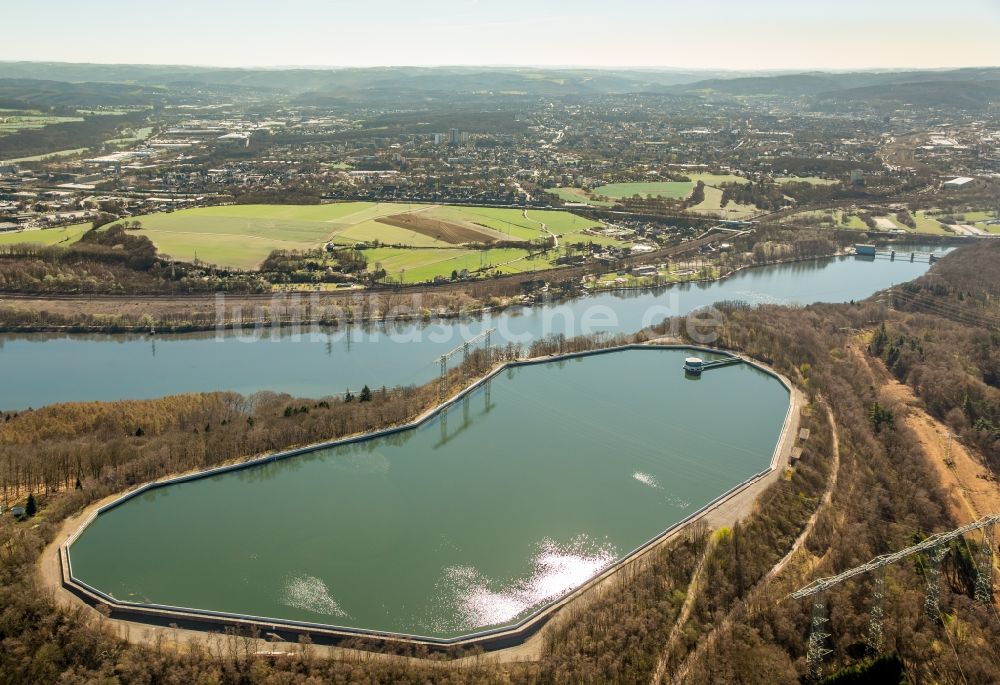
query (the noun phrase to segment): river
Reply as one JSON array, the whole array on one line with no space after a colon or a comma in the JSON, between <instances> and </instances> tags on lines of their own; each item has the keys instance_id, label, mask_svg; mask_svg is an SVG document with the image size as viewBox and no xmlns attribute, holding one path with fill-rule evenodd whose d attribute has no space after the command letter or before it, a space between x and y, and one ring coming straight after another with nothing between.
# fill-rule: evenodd
<instances>
[{"instance_id":1,"label":"river","mask_svg":"<svg viewBox=\"0 0 1000 685\"><path fill-rule=\"evenodd\" d=\"M632 333L672 315L682 315L722 300L742 300L751 303L804 304L861 300L889 286L914 279L928 269L928 263L905 259L868 261L852 257L836 257L747 269L721 281L677 285L654 291L607 293L562 302L513 309L468 319L302 331L267 329L165 336L29 334L0 336L0 408L10 410L37 407L56 402L154 398L178 393L226 390L247 393L268 390L315 398L372 387L420 384L429 381L439 372L438 357L489 327L496 327L493 344L526 343L551 334L577 335L602 331Z\"/></svg>"}]
</instances>

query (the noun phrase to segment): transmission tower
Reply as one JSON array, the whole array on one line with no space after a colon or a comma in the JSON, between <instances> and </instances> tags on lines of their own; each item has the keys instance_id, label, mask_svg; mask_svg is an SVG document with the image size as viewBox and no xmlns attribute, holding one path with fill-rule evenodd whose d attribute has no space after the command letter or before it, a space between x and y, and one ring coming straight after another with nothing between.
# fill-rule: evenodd
<instances>
[{"instance_id":1,"label":"transmission tower","mask_svg":"<svg viewBox=\"0 0 1000 685\"><path fill-rule=\"evenodd\" d=\"M826 646L828 640L831 636L827 625L829 620L826 614L826 605L824 596L822 592L814 595L807 653L807 662L810 681L817 682L821 679L824 659L832 650Z\"/></svg>"},{"instance_id":2,"label":"transmission tower","mask_svg":"<svg viewBox=\"0 0 1000 685\"><path fill-rule=\"evenodd\" d=\"M947 547L944 543L931 550L928 556L928 564L925 575L926 587L924 606L925 613L929 619L935 622L939 621L940 611L939 601L940 595L940 576L943 559L947 552Z\"/></svg>"},{"instance_id":3,"label":"transmission tower","mask_svg":"<svg viewBox=\"0 0 1000 685\"><path fill-rule=\"evenodd\" d=\"M881 654L884 648L884 611L883 607L885 578L885 567L875 572L872 593L872 604L870 612L867 639L869 649L874 656Z\"/></svg>"},{"instance_id":4,"label":"transmission tower","mask_svg":"<svg viewBox=\"0 0 1000 685\"><path fill-rule=\"evenodd\" d=\"M487 365L490 365L492 361L491 344L491 337L496 328L489 328L481 333L465 341L460 345L439 357L438 360L440 366L439 385L439 402L443 402L445 398L447 367L449 359L461 352L463 355L463 362L467 361L470 347L481 340L485 340L485 349Z\"/></svg>"},{"instance_id":5,"label":"transmission tower","mask_svg":"<svg viewBox=\"0 0 1000 685\"><path fill-rule=\"evenodd\" d=\"M876 654L884 648L884 568L918 553L927 552L929 561L925 577L926 589L924 607L928 616L935 621L940 619L939 606L941 565L950 541L977 530L984 530L984 543L979 558L977 572L976 599L992 602L992 556L993 528L1000 520L1000 514L993 514L954 530L932 535L915 545L896 552L879 556L867 563L834 576L818 579L791 594L789 598L800 599L814 597L807 654L810 678L816 680L821 676L823 659L831 652L826 641L830 636L824 596L827 590L850 579L875 572L872 607L869 619L868 644Z\"/></svg>"},{"instance_id":6,"label":"transmission tower","mask_svg":"<svg viewBox=\"0 0 1000 685\"><path fill-rule=\"evenodd\" d=\"M994 525L983 528L983 541L979 553L975 594L976 601L986 604L992 602L993 596L993 559Z\"/></svg>"}]
</instances>

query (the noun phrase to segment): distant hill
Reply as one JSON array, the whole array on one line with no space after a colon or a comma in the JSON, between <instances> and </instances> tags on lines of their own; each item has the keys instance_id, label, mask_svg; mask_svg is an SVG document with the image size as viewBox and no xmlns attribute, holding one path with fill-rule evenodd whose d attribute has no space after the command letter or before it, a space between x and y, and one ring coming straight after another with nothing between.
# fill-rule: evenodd
<instances>
[{"instance_id":1,"label":"distant hill","mask_svg":"<svg viewBox=\"0 0 1000 685\"><path fill-rule=\"evenodd\" d=\"M818 109L840 109L861 106L880 108L897 108L907 104L917 107L948 106L969 109L979 109L1000 101L997 85L1000 80L1000 68L977 68L971 69L889 72L809 73L722 79L710 79L669 87L667 91L675 93L730 96L776 96L810 98Z\"/></svg>"},{"instance_id":2,"label":"distant hill","mask_svg":"<svg viewBox=\"0 0 1000 685\"><path fill-rule=\"evenodd\" d=\"M642 93L679 97L775 96L810 99L816 108L925 106L948 105L965 108L983 108L996 101L996 84L1000 79L1000 68L910 71L759 73L655 69L585 69L469 67L433 67L233 69L203 67L8 62L0 64L0 96L9 107L28 102L36 106L90 106L156 102L166 92L203 95L206 90L219 94L251 92L293 98L297 103L331 106L359 103L379 104L487 97L580 97Z\"/></svg>"},{"instance_id":3,"label":"distant hill","mask_svg":"<svg viewBox=\"0 0 1000 685\"><path fill-rule=\"evenodd\" d=\"M150 86L169 86L173 84L198 84L272 90L298 95L309 92L355 92L401 89L405 91L449 93L456 92L505 91L545 94L617 93L655 91L671 86L723 75L721 71L668 70L595 70L476 67L437 67L335 68L235 69L176 66L112 65L59 63L0 62L0 72L7 78L43 79L70 82L105 82L138 84Z\"/></svg>"},{"instance_id":4,"label":"distant hill","mask_svg":"<svg viewBox=\"0 0 1000 685\"><path fill-rule=\"evenodd\" d=\"M163 89L133 84L103 83L70 83L57 81L34 79L6 79L0 79L0 108L18 109L27 108L34 108L46 110L60 108L145 105L162 100L165 94Z\"/></svg>"},{"instance_id":5,"label":"distant hill","mask_svg":"<svg viewBox=\"0 0 1000 685\"><path fill-rule=\"evenodd\" d=\"M822 109L840 109L850 106L864 105L876 108L901 108L907 106L923 108L948 106L952 108L978 110L1000 102L1000 80L984 81L929 81L909 83L899 83L844 89L837 91L821 93L816 97L816 107Z\"/></svg>"}]
</instances>

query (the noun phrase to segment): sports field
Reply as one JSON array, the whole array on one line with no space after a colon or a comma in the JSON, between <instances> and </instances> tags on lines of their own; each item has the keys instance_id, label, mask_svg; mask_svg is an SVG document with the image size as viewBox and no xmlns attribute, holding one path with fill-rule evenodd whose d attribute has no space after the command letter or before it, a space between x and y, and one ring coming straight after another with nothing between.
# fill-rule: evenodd
<instances>
[{"instance_id":1,"label":"sports field","mask_svg":"<svg viewBox=\"0 0 1000 685\"><path fill-rule=\"evenodd\" d=\"M331 241L339 245L363 243L416 248L461 249L472 243L488 245L504 241L528 241L544 239L552 233L570 236L601 224L566 212L484 207L468 207L386 203L349 202L319 205L234 205L198 208L136 217L143 225L137 234L150 237L160 253L181 261L198 261L223 267L254 269L275 249L304 250L317 248ZM79 225L62 229L26 232L0 236L0 244L28 242L56 243L65 239L76 240L88 226Z\"/></svg>"}]
</instances>

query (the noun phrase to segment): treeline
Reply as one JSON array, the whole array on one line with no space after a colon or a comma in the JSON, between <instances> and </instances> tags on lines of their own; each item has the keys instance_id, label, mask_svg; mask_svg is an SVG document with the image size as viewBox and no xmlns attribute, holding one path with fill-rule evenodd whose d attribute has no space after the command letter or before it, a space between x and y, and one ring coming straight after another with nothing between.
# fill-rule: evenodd
<instances>
[{"instance_id":1,"label":"treeline","mask_svg":"<svg viewBox=\"0 0 1000 685\"><path fill-rule=\"evenodd\" d=\"M235 188L227 190L236 204L258 204L317 205L321 203L322 197L322 191L318 189L299 187L291 187L278 189L243 189Z\"/></svg>"},{"instance_id":2,"label":"treeline","mask_svg":"<svg viewBox=\"0 0 1000 685\"><path fill-rule=\"evenodd\" d=\"M761 496L757 513L721 538L706 566L710 578L684 631L687 640L671 657L671 672L683 672L685 683L794 683L804 676L810 604L788 600L787 594L817 577L834 574L892 550L901 549L933 532L955 527L945 508L945 499L915 439L899 422L886 421L903 408L882 407L863 362L846 351L849 341L844 331L860 329L890 314L878 304L813 306L799 311L770 306L732 312L725 320L719 344L767 361L798 382L813 400L806 425L814 431L791 481L777 483ZM966 633L941 637L942 627L924 616L922 603L926 557L893 566L887 571L886 652L898 656L912 682L961 682L962 671L970 682L997 682L997 624L989 609L974 604L971 595L975 570L968 563L976 548L976 540L964 540L947 559L941 606L948 616L955 615ZM871 578L835 587L826 596L831 618L827 673L855 667L870 652L866 647ZM793 565L775 579L761 580L763 574L787 547L788 540L823 488L823 475L830 458L829 429L821 425L825 404L833 411L840 442L840 471L830 506L823 509L807 542L804 567ZM951 639L947 649L930 651L928 647Z\"/></svg>"},{"instance_id":3,"label":"treeline","mask_svg":"<svg viewBox=\"0 0 1000 685\"><path fill-rule=\"evenodd\" d=\"M790 157L782 156L771 160L762 160L761 164L767 167L776 175L784 175L807 176L816 175L832 177L847 177L852 170L858 169L868 172L880 171L884 168L880 162L868 160L843 160L814 157Z\"/></svg>"},{"instance_id":4,"label":"treeline","mask_svg":"<svg viewBox=\"0 0 1000 685\"><path fill-rule=\"evenodd\" d=\"M893 306L911 315L892 318L876 330L869 345L870 353L880 358L895 377L911 386L934 416L945 423L964 440L980 450L995 477L1000 477L1000 301L1000 244L986 242L961 248L942 261L928 274L893 291L891 298Z\"/></svg>"},{"instance_id":5,"label":"treeline","mask_svg":"<svg viewBox=\"0 0 1000 685\"><path fill-rule=\"evenodd\" d=\"M721 185L723 192L721 202L723 209L731 202L744 205L755 206L761 209L770 210L777 209L787 204L782 188L772 183L757 183L752 182L744 184L730 183Z\"/></svg>"},{"instance_id":6,"label":"treeline","mask_svg":"<svg viewBox=\"0 0 1000 685\"><path fill-rule=\"evenodd\" d=\"M827 238L801 238L786 242L760 241L754 244L752 251L753 259L756 264L765 264L788 259L800 259L829 256L835 253L838 248L837 244Z\"/></svg>"},{"instance_id":7,"label":"treeline","mask_svg":"<svg viewBox=\"0 0 1000 685\"><path fill-rule=\"evenodd\" d=\"M364 251L346 247L327 250L323 249L307 250L274 250L262 263L258 270L262 277L272 283L338 283L353 280L348 274L363 274L367 269L368 261Z\"/></svg>"},{"instance_id":8,"label":"treeline","mask_svg":"<svg viewBox=\"0 0 1000 685\"><path fill-rule=\"evenodd\" d=\"M963 440L979 449L995 477L1000 477L1000 335L922 314L918 314L881 326L876 332L869 346L870 353L880 358L895 377L911 386L934 416L943 422ZM956 363L956 351L964 363Z\"/></svg>"},{"instance_id":9,"label":"treeline","mask_svg":"<svg viewBox=\"0 0 1000 685\"><path fill-rule=\"evenodd\" d=\"M262 657L254 643L234 636L228 649L183 651L124 642L88 618L88 612L60 608L35 587L31 567L61 518L101 495L178 469L202 466L234 457L403 420L436 398L436 386L371 392L366 403L341 397L307 401L266 393L247 398L223 393L139 402L57 406L15 415L0 423L0 446L11 487L36 487L41 513L26 524L0 523L0 641L0 683L42 682L285 683L649 683L681 605L691 592L692 609L673 651L666 656L667 676L688 683L798 683L804 679L810 604L788 600L786 594L814 578L835 573L954 526L924 455L901 421L890 421L902 408L883 404L860 355L850 352L851 332L884 320L888 331L907 318L875 302L800 308L728 306L717 344L759 358L793 379L811 400L803 423L813 432L792 475L771 485L739 525L716 532L708 545L699 530L623 574L603 593L570 608L548 631L540 662L496 665L484 661L453 669L417 663L363 659L335 661L320 658L305 647L292 656ZM996 616L970 599L975 540L956 543L946 559L941 601L947 618L944 627L923 616L924 557L890 567L886 582L886 652L912 682L998 682L1000 654ZM831 640L826 672L875 677L888 663L865 660L871 579L861 578L828 592ZM504 348L504 356L573 351L622 341L554 338L526 349ZM767 576L818 508L819 515L799 557L774 579ZM840 466L830 505L820 505L832 474L833 434L827 411L832 412L839 442ZM477 353L466 370L454 370L449 380L455 388L486 364ZM700 583L687 586L700 559L705 559ZM674 334L676 322L665 322L653 334Z\"/></svg>"}]
</instances>

